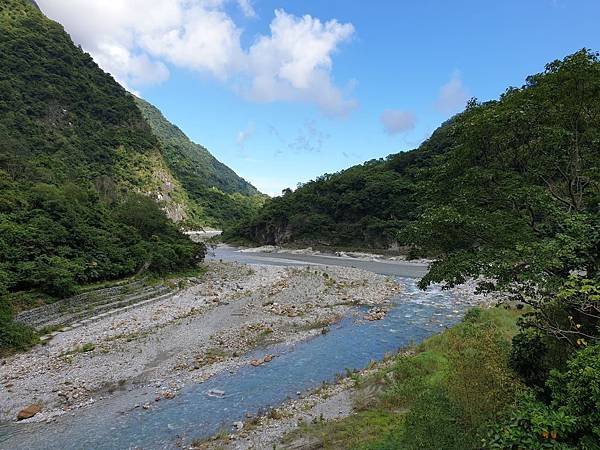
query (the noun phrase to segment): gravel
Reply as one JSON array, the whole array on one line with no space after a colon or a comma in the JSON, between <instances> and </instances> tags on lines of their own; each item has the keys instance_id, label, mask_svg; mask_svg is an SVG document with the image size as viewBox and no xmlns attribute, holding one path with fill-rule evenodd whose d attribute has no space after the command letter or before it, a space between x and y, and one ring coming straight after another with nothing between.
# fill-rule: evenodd
<instances>
[{"instance_id":1,"label":"gravel","mask_svg":"<svg viewBox=\"0 0 600 450\"><path fill-rule=\"evenodd\" d=\"M26 353L15 355L3 361L0 373L0 421L14 420L21 409L32 404L42 404L42 412L27 421L51 420L55 416L85 407L92 408L100 402L124 389L147 393L147 402L154 402L155 398L170 399L186 384L203 381L215 374L250 362L244 355L257 346L277 342L295 342L319 333L325 326L338 320L358 304L384 307L401 288L395 281L373 273L345 267L313 267L291 268L262 265L247 265L212 261L207 264L208 272L199 283L180 291L171 298L124 311L77 328L59 333L52 339Z\"/></svg>"}]
</instances>

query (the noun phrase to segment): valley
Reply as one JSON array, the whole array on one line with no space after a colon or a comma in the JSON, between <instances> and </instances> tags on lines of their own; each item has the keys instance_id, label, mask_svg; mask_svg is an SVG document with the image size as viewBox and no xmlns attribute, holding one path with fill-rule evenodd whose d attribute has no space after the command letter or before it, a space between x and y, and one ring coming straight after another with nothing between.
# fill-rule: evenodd
<instances>
[{"instance_id":1,"label":"valley","mask_svg":"<svg viewBox=\"0 0 600 450\"><path fill-rule=\"evenodd\" d=\"M496 2L493 8L475 2L437 3L382 1L374 7L355 2L296 2L285 7L263 1L113 0L0 0L0 450L240 449L335 450L600 450L600 60L596 2Z\"/></svg>"}]
</instances>

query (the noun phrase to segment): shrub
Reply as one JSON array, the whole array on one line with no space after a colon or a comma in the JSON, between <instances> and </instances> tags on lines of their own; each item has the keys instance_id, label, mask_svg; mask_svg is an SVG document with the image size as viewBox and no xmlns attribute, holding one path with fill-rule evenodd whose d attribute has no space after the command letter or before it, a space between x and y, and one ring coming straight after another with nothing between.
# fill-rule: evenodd
<instances>
[{"instance_id":1,"label":"shrub","mask_svg":"<svg viewBox=\"0 0 600 450\"><path fill-rule=\"evenodd\" d=\"M35 331L31 328L13 321L13 311L6 301L6 299L0 298L0 355L9 353L15 350L25 350L36 344L39 340Z\"/></svg>"},{"instance_id":2,"label":"shrub","mask_svg":"<svg viewBox=\"0 0 600 450\"><path fill-rule=\"evenodd\" d=\"M578 352L569 360L565 371L552 370L547 385L552 399L547 404L537 399L532 390L523 395L509 420L495 427L486 442L486 447L496 449L531 449L554 448L560 449L575 448L589 450L600 449L600 345L596 344Z\"/></svg>"},{"instance_id":3,"label":"shrub","mask_svg":"<svg viewBox=\"0 0 600 450\"><path fill-rule=\"evenodd\" d=\"M600 343L579 351L567 364L567 368L564 372L552 371L548 384L553 394L552 404L554 408L564 411L576 419L573 439L586 448L592 448L590 443L595 442L600 449Z\"/></svg>"},{"instance_id":4,"label":"shrub","mask_svg":"<svg viewBox=\"0 0 600 450\"><path fill-rule=\"evenodd\" d=\"M528 386L533 387L542 387L547 379L551 366L547 358L548 350L547 345L544 341L544 337L538 330L530 328L525 328L513 338L512 347L509 362L510 367L517 373Z\"/></svg>"}]
</instances>

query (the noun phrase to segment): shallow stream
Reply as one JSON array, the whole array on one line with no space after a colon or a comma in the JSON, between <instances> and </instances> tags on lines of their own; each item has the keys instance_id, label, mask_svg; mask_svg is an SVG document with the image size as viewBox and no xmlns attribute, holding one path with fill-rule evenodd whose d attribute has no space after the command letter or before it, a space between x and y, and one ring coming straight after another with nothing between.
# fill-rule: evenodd
<instances>
[{"instance_id":1,"label":"shallow stream","mask_svg":"<svg viewBox=\"0 0 600 450\"><path fill-rule=\"evenodd\" d=\"M257 357L269 354L276 356L271 362L258 367L244 366L236 372L219 374L204 383L190 386L180 392L173 400L156 403L148 411L141 408L130 409L135 400L129 392L105 400L90 408L81 409L74 416L68 415L60 416L54 423L9 424L0 426L0 449L134 449L175 448L178 443L188 443L195 439L212 435L223 429L231 430L234 421L242 420L247 412L251 414L277 405L301 392L317 387L321 382L333 382L337 374L343 374L348 369L359 369L401 347L417 342L457 322L463 314L463 307L451 292L433 288L423 292L416 287L415 272L424 268L409 264L408 273L402 271L402 263L386 269L388 275L396 275L404 287L403 292L394 299L394 306L382 321L372 322L361 320L364 312L357 309L354 314L331 328L330 332L294 345L278 345L262 348L255 352ZM226 249L217 251L216 258L266 264L269 257L282 265L324 263L292 255L267 256L242 254ZM368 269L368 262L347 261L340 258L336 265L361 266ZM215 397L207 394L212 390L223 391L225 395Z\"/></svg>"}]
</instances>

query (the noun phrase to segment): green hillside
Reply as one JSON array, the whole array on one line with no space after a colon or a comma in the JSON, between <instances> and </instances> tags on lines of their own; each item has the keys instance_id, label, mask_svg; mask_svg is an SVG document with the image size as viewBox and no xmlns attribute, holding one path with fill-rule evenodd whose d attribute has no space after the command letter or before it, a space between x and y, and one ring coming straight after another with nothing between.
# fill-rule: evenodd
<instances>
[{"instance_id":1,"label":"green hillside","mask_svg":"<svg viewBox=\"0 0 600 450\"><path fill-rule=\"evenodd\" d=\"M263 244L328 245L340 247L363 247L383 249L398 244L397 233L416 216L419 199L416 193L416 182L422 170L433 164L435 157L452 145L452 120L443 125L417 150L391 155L384 159L373 160L334 174L326 174L300 187L294 191L288 190L280 197L273 198L251 219L227 230L226 239L241 239Z\"/></svg>"},{"instance_id":2,"label":"green hillside","mask_svg":"<svg viewBox=\"0 0 600 450\"><path fill-rule=\"evenodd\" d=\"M572 120L560 114L576 114L569 110L577 100L577 89L550 82L555 78L563 78L572 84L576 82L568 77L582 76L585 88L589 86L581 120L592 120L594 108L600 97L592 88L597 81L599 64L593 54L582 51L560 62L552 63L544 73L530 77L521 89L511 88L497 101L482 103L472 102L466 110L445 123L416 150L391 155L384 159L374 160L334 174L327 174L269 201L253 218L227 231L226 238L250 241L261 244L323 245L382 249L417 243L417 247L430 254L447 253L446 241L453 226L447 219L434 236L432 231L419 230L425 241L413 234L409 239L406 234L435 196L437 202L428 209L431 215L454 195L463 202L461 209L473 207L478 202L492 201L483 195L497 185L521 186L518 191L493 192L506 197L494 207L507 207L513 201L515 210L502 235L494 234L499 231L487 225L481 229L495 230L481 239L489 240L510 237L521 226L549 213L530 203L541 196L552 197L554 203L574 209L596 204L598 197L598 149L589 150L576 161L586 173L577 177L565 172L573 170L569 157L574 151L565 144L568 137L577 135L580 143L594 141L597 131L592 125L579 134L558 122ZM471 184L474 190L458 195L454 189ZM467 234L462 245L472 245L472 238ZM440 222L448 211L438 210L437 216ZM495 219L493 207L485 220ZM530 195L529 204L519 196ZM574 191L585 188L586 195Z\"/></svg>"},{"instance_id":3,"label":"green hillside","mask_svg":"<svg viewBox=\"0 0 600 450\"><path fill-rule=\"evenodd\" d=\"M163 158L174 177L178 180L192 204L186 201L187 220L193 224L221 227L251 217L263 203L265 196L261 195L252 185L240 177L235 172L212 156L205 148L193 142L177 127L168 121L157 108L142 99L136 98L136 102L146 120L160 143Z\"/></svg>"},{"instance_id":4,"label":"green hillside","mask_svg":"<svg viewBox=\"0 0 600 450\"><path fill-rule=\"evenodd\" d=\"M71 294L82 284L123 277L144 269L162 272L190 266L203 257L203 246L191 243L166 216L155 201L167 185L170 197L177 197L177 185L162 158L160 146L130 95L107 74L98 68L90 56L74 45L60 25L48 19L30 2L23 0L3 0L0 4L0 295L25 290L34 290L57 298ZM4 297L0 305L1 343L10 339L4 320L11 315L11 306ZM160 205L167 209L167 202Z\"/></svg>"},{"instance_id":5,"label":"green hillside","mask_svg":"<svg viewBox=\"0 0 600 450\"><path fill-rule=\"evenodd\" d=\"M232 170L224 164L218 161L206 148L191 141L179 128L168 121L158 109L146 101L136 97L136 102L142 113L163 146L166 161L182 175L201 180L206 186L216 188L225 193L238 193L250 196L259 194L256 188L239 176Z\"/></svg>"}]
</instances>

